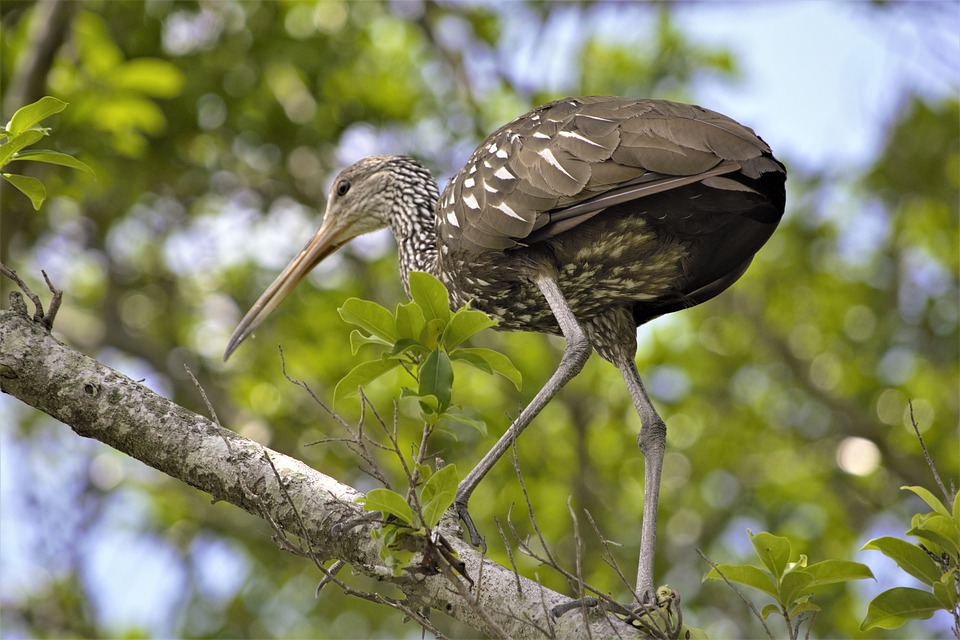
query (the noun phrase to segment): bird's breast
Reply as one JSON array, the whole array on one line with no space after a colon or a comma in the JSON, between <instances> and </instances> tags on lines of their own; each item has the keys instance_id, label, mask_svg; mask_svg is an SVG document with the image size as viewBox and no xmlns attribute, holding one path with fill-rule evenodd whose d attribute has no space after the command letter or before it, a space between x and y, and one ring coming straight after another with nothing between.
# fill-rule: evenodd
<instances>
[{"instance_id":1,"label":"bird's breast","mask_svg":"<svg viewBox=\"0 0 960 640\"><path fill-rule=\"evenodd\" d=\"M602 314L611 307L632 310L636 304L666 299L675 294L684 281L684 260L688 250L683 240L670 237L641 217L631 216L595 224L585 223L568 232L530 246L503 251L493 250L468 256L461 254L448 255L442 266L453 301L459 306L468 302L496 318L500 329L559 333L559 328L544 297L535 283L537 277L546 276L555 278L575 316L582 322Z\"/></svg>"}]
</instances>

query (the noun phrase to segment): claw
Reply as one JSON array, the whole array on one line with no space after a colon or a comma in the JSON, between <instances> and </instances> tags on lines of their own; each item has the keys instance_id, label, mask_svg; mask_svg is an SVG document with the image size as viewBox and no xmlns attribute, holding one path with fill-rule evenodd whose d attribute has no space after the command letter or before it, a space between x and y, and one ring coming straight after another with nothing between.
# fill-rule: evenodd
<instances>
[{"instance_id":1,"label":"claw","mask_svg":"<svg viewBox=\"0 0 960 640\"><path fill-rule=\"evenodd\" d=\"M485 542L479 533L468 510L466 502L458 499L455 503L456 512L470 538L471 544L480 549L482 553L486 553L487 547Z\"/></svg>"}]
</instances>

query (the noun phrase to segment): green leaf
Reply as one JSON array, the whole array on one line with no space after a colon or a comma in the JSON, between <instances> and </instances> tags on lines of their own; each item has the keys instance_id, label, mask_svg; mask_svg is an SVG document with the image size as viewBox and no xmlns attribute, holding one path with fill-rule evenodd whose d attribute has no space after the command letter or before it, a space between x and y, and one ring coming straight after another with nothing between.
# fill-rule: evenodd
<instances>
[{"instance_id":1,"label":"green leaf","mask_svg":"<svg viewBox=\"0 0 960 640\"><path fill-rule=\"evenodd\" d=\"M459 479L457 475L455 465L446 465L434 473L424 485L421 495L421 505L426 527L433 528L438 524L442 516L455 500Z\"/></svg>"},{"instance_id":2,"label":"green leaf","mask_svg":"<svg viewBox=\"0 0 960 640\"><path fill-rule=\"evenodd\" d=\"M448 420L464 424L469 426L478 431L482 436L486 436L488 432L486 423L482 420L476 419L459 410L448 410L443 416Z\"/></svg>"},{"instance_id":3,"label":"green leaf","mask_svg":"<svg viewBox=\"0 0 960 640\"><path fill-rule=\"evenodd\" d=\"M440 412L438 399L433 394L417 394L416 396L421 408L422 413L421 416L427 423L432 423Z\"/></svg>"},{"instance_id":4,"label":"green leaf","mask_svg":"<svg viewBox=\"0 0 960 640\"><path fill-rule=\"evenodd\" d=\"M804 570L814 577L815 582L814 586L820 586L842 582L864 579L876 579L867 565L851 561L830 559L809 565Z\"/></svg>"},{"instance_id":5,"label":"green leaf","mask_svg":"<svg viewBox=\"0 0 960 640\"><path fill-rule=\"evenodd\" d=\"M16 160L25 160L41 162L69 167L83 171L95 176L94 170L86 164L70 155L56 151L50 150L25 150L17 155Z\"/></svg>"},{"instance_id":6,"label":"green leaf","mask_svg":"<svg viewBox=\"0 0 960 640\"><path fill-rule=\"evenodd\" d=\"M931 585L940 579L941 572L936 564L925 551L916 545L896 537L886 536L871 540L862 547L863 550L877 550L896 562L899 567L915 578L926 584Z\"/></svg>"},{"instance_id":7,"label":"green leaf","mask_svg":"<svg viewBox=\"0 0 960 640\"><path fill-rule=\"evenodd\" d=\"M428 350L421 345L418 341L407 338L400 338L393 346L390 352L390 356L399 356L409 351L413 351L417 355L423 356L428 353Z\"/></svg>"},{"instance_id":8,"label":"green leaf","mask_svg":"<svg viewBox=\"0 0 960 640\"><path fill-rule=\"evenodd\" d=\"M913 492L927 503L933 510L947 518L952 520L952 515L947 508L932 492L921 486L902 486L901 489Z\"/></svg>"},{"instance_id":9,"label":"green leaf","mask_svg":"<svg viewBox=\"0 0 960 640\"><path fill-rule=\"evenodd\" d=\"M0 174L1 176L30 199L35 210L39 209L46 197L45 189L41 181L32 177L6 173Z\"/></svg>"},{"instance_id":10,"label":"green leaf","mask_svg":"<svg viewBox=\"0 0 960 640\"><path fill-rule=\"evenodd\" d=\"M380 346L392 346L390 343L383 339L375 336L369 336L358 330L353 330L350 335L351 355L356 355L360 348L369 344L374 344Z\"/></svg>"},{"instance_id":11,"label":"green leaf","mask_svg":"<svg viewBox=\"0 0 960 640\"><path fill-rule=\"evenodd\" d=\"M410 272L409 277L409 285L411 297L420 307L423 313L424 319L428 322L433 319L439 319L445 324L449 321L450 317L449 297L446 289L443 284L432 275L422 272Z\"/></svg>"},{"instance_id":12,"label":"green leaf","mask_svg":"<svg viewBox=\"0 0 960 640\"><path fill-rule=\"evenodd\" d=\"M393 569L392 573L394 577L401 577L405 568L409 567L415 553L411 551L403 549L396 549L385 547L381 549L380 557L386 565Z\"/></svg>"},{"instance_id":13,"label":"green leaf","mask_svg":"<svg viewBox=\"0 0 960 640\"><path fill-rule=\"evenodd\" d=\"M403 339L418 340L425 324L423 312L420 307L416 302L410 302L398 305L396 311L396 320L397 334L399 339Z\"/></svg>"},{"instance_id":14,"label":"green leaf","mask_svg":"<svg viewBox=\"0 0 960 640\"><path fill-rule=\"evenodd\" d=\"M780 582L778 600L780 604L788 608L792 606L800 599L804 596L809 596L808 588L814 583L814 576L806 571L806 569L800 569L785 573Z\"/></svg>"},{"instance_id":15,"label":"green leaf","mask_svg":"<svg viewBox=\"0 0 960 640\"><path fill-rule=\"evenodd\" d=\"M464 307L454 313L443 334L441 342L445 349L451 351L465 341L481 331L496 325L496 321L491 318L481 311L473 310Z\"/></svg>"},{"instance_id":16,"label":"green leaf","mask_svg":"<svg viewBox=\"0 0 960 640\"><path fill-rule=\"evenodd\" d=\"M954 523L960 531L960 491L958 491L954 497L953 508L953 515Z\"/></svg>"},{"instance_id":17,"label":"green leaf","mask_svg":"<svg viewBox=\"0 0 960 640\"><path fill-rule=\"evenodd\" d=\"M933 593L944 610L950 611L957 608L960 603L960 595L957 594L956 585L952 583L955 581L956 571L954 570L951 574L947 574L943 577L951 584L946 584L942 581L933 584Z\"/></svg>"},{"instance_id":18,"label":"green leaf","mask_svg":"<svg viewBox=\"0 0 960 640\"><path fill-rule=\"evenodd\" d=\"M937 611L941 609L940 603L932 593L912 588L898 587L883 592L871 601L868 607L868 611L860 627L861 631L877 628L891 629L899 627L907 621L913 619L928 619Z\"/></svg>"},{"instance_id":19,"label":"green leaf","mask_svg":"<svg viewBox=\"0 0 960 640\"><path fill-rule=\"evenodd\" d=\"M397 340L396 320L389 310L374 302L350 297L338 310L342 319L367 331L373 336L392 344Z\"/></svg>"},{"instance_id":20,"label":"green leaf","mask_svg":"<svg viewBox=\"0 0 960 640\"><path fill-rule=\"evenodd\" d=\"M789 614L791 618L795 618L798 614L806 612L818 612L822 609L817 605L808 600L799 603L791 609L790 608Z\"/></svg>"},{"instance_id":21,"label":"green leaf","mask_svg":"<svg viewBox=\"0 0 960 640\"><path fill-rule=\"evenodd\" d=\"M450 353L451 359L462 362L491 375L494 373L493 369L488 363L488 362L478 355L471 353L466 349L459 349Z\"/></svg>"},{"instance_id":22,"label":"green leaf","mask_svg":"<svg viewBox=\"0 0 960 640\"><path fill-rule=\"evenodd\" d=\"M705 575L704 580L722 580L721 575L731 582L738 583L758 589L775 598L779 597L777 587L771 575L752 565L742 564L722 564L711 570Z\"/></svg>"},{"instance_id":23,"label":"green leaf","mask_svg":"<svg viewBox=\"0 0 960 640\"><path fill-rule=\"evenodd\" d=\"M450 359L446 353L440 350L433 350L419 368L419 386L418 393L422 396L432 395L436 397L438 402L438 412L443 412L449 405L452 391L453 379L453 371Z\"/></svg>"},{"instance_id":24,"label":"green leaf","mask_svg":"<svg viewBox=\"0 0 960 640\"><path fill-rule=\"evenodd\" d=\"M765 620L771 615L781 613L781 609L778 604L770 603L763 607L760 614L762 619Z\"/></svg>"},{"instance_id":25,"label":"green leaf","mask_svg":"<svg viewBox=\"0 0 960 640\"><path fill-rule=\"evenodd\" d=\"M362 363L356 366L339 381L334 392L334 406L342 399L358 393L358 389L386 373L400 364L396 359L379 359Z\"/></svg>"},{"instance_id":26,"label":"green leaf","mask_svg":"<svg viewBox=\"0 0 960 640\"><path fill-rule=\"evenodd\" d=\"M432 477L433 473L432 467L428 464L420 462L422 463L415 463L414 467L419 479L418 484L421 485L427 481Z\"/></svg>"},{"instance_id":27,"label":"green leaf","mask_svg":"<svg viewBox=\"0 0 960 640\"><path fill-rule=\"evenodd\" d=\"M946 517L938 513L930 513L914 517L914 525L906 534L918 537L935 544L943 551L947 553L956 560L960 557L960 544L958 540L960 536L951 517Z\"/></svg>"},{"instance_id":28,"label":"green leaf","mask_svg":"<svg viewBox=\"0 0 960 640\"><path fill-rule=\"evenodd\" d=\"M377 511L387 515L392 515L398 518L402 522L413 527L415 519L413 511L402 496L391 490L383 488L377 488L368 492L363 502L364 511Z\"/></svg>"},{"instance_id":29,"label":"green leaf","mask_svg":"<svg viewBox=\"0 0 960 640\"><path fill-rule=\"evenodd\" d=\"M450 354L451 359L462 361L482 370L487 370L478 365L478 360L483 362L490 370L501 375L511 381L519 392L522 384L522 377L519 371L513 364L508 357L496 351L485 348L466 348L457 350Z\"/></svg>"},{"instance_id":30,"label":"green leaf","mask_svg":"<svg viewBox=\"0 0 960 640\"><path fill-rule=\"evenodd\" d=\"M749 535L758 556L776 580L780 580L789 561L791 553L791 545L787 538L771 534L767 532L761 532L755 535L748 530Z\"/></svg>"},{"instance_id":31,"label":"green leaf","mask_svg":"<svg viewBox=\"0 0 960 640\"><path fill-rule=\"evenodd\" d=\"M24 148L35 143L44 137L45 131L38 129L30 129L10 138L0 146L0 167L19 159L13 156Z\"/></svg>"},{"instance_id":32,"label":"green leaf","mask_svg":"<svg viewBox=\"0 0 960 640\"><path fill-rule=\"evenodd\" d=\"M444 330L444 321L438 318L432 318L427 321L422 330L418 339L419 343L428 349L433 350L438 348L439 344L439 340Z\"/></svg>"},{"instance_id":33,"label":"green leaf","mask_svg":"<svg viewBox=\"0 0 960 640\"><path fill-rule=\"evenodd\" d=\"M184 74L174 64L159 58L145 58L132 59L114 68L108 76L110 84L117 88L136 92L157 98L172 98L178 96L182 90L185 80Z\"/></svg>"},{"instance_id":34,"label":"green leaf","mask_svg":"<svg viewBox=\"0 0 960 640\"><path fill-rule=\"evenodd\" d=\"M45 96L39 100L16 111L6 127L11 136L15 136L29 129L41 121L50 116L63 110L67 105L67 103L51 96Z\"/></svg>"}]
</instances>

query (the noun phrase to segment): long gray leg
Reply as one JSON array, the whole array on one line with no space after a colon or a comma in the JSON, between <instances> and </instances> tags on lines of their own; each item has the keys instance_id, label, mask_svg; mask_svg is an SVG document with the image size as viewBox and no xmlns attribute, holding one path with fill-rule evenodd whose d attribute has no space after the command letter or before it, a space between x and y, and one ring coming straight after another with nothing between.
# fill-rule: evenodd
<instances>
[{"instance_id":1,"label":"long gray leg","mask_svg":"<svg viewBox=\"0 0 960 640\"><path fill-rule=\"evenodd\" d=\"M638 444L645 461L645 475L643 517L641 531L641 541L636 589L637 594L642 602L653 602L655 597L653 577L659 492L666 438L666 425L655 409L643 385L633 358L626 362L617 363L632 397L641 420L641 429L637 437Z\"/></svg>"},{"instance_id":2,"label":"long gray leg","mask_svg":"<svg viewBox=\"0 0 960 640\"><path fill-rule=\"evenodd\" d=\"M537 283L559 324L561 331L567 342L564 353L556 371L493 447L459 485L455 502L458 514L465 524L473 544L479 546L483 543L468 513L467 504L474 489L494 465L512 446L515 440L541 410L560 390L566 383L580 372L592 352L592 346L584 331L578 323L555 281L551 278L541 278Z\"/></svg>"},{"instance_id":3,"label":"long gray leg","mask_svg":"<svg viewBox=\"0 0 960 640\"><path fill-rule=\"evenodd\" d=\"M637 441L645 462L644 504L636 589L636 593L641 602L650 603L655 602L654 579L654 563L659 492L666 437L666 425L657 412L643 385L635 362L636 344L636 330L632 317L624 310L611 310L611 312L593 320L587 330L600 355L614 364L620 371L633 400L641 421L641 427Z\"/></svg>"}]
</instances>

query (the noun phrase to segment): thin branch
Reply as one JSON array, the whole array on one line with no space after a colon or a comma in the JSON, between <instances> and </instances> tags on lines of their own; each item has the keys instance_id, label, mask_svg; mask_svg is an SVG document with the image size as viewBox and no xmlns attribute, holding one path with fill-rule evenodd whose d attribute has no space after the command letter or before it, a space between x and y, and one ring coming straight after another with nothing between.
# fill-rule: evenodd
<instances>
[{"instance_id":1,"label":"thin branch","mask_svg":"<svg viewBox=\"0 0 960 640\"><path fill-rule=\"evenodd\" d=\"M756 618L759 620L767 636L771 640L775 640L775 637L765 623L764 619L754 605L723 573L716 564L711 560L698 548L697 552L705 562L707 562L720 576L723 580L741 599L748 607Z\"/></svg>"},{"instance_id":2,"label":"thin branch","mask_svg":"<svg viewBox=\"0 0 960 640\"><path fill-rule=\"evenodd\" d=\"M45 271L41 271L48 287L52 294L49 310L45 313L39 296L31 290L29 286L17 275L16 271L0 262L0 273L16 283L21 290L31 301L34 305L35 309L32 319L49 331L52 329L56 315L60 306L63 292L55 287L50 280Z\"/></svg>"},{"instance_id":3,"label":"thin branch","mask_svg":"<svg viewBox=\"0 0 960 640\"><path fill-rule=\"evenodd\" d=\"M925 444L914 415L912 400L908 400L908 404L910 421L920 445L925 459L928 466L931 471L935 481L945 497L948 504L952 504L954 497L954 493L948 491L939 474Z\"/></svg>"},{"instance_id":4,"label":"thin branch","mask_svg":"<svg viewBox=\"0 0 960 640\"><path fill-rule=\"evenodd\" d=\"M184 368L187 374L199 392L212 420L217 426L222 427L214 408L210 402L204 389L195 376L187 363L184 363Z\"/></svg>"},{"instance_id":5,"label":"thin branch","mask_svg":"<svg viewBox=\"0 0 960 640\"><path fill-rule=\"evenodd\" d=\"M631 593L638 605L642 604L636 594L635 590L620 568L609 546L609 541L601 533L598 526L589 511L585 509L587 517L594 531L600 540L605 552L605 557L601 558L613 569L623 585L629 593Z\"/></svg>"},{"instance_id":6,"label":"thin branch","mask_svg":"<svg viewBox=\"0 0 960 640\"><path fill-rule=\"evenodd\" d=\"M568 495L567 502L567 506L573 525L574 530L575 554L576 585L578 598L581 602L581 613L585 620L587 617L587 606L583 603L584 595L584 584L582 568L582 540L580 534L578 521L572 505L572 497ZM588 638L592 640L592 633L589 633L588 627Z\"/></svg>"},{"instance_id":7,"label":"thin branch","mask_svg":"<svg viewBox=\"0 0 960 640\"><path fill-rule=\"evenodd\" d=\"M521 594L522 590L519 578L519 572L516 565L513 554L512 547L507 539L501 524L498 518L494 517L494 521L496 525L505 549L510 565L514 573L517 592Z\"/></svg>"},{"instance_id":8,"label":"thin branch","mask_svg":"<svg viewBox=\"0 0 960 640\"><path fill-rule=\"evenodd\" d=\"M444 636L422 613L411 608L401 601L374 593L356 590L337 578L332 571L323 566L323 560L314 550L308 530L301 514L288 491L286 486L269 453L265 449L264 456L272 469L276 480L285 500L292 510L299 530L298 536L307 546L307 555L324 575L315 592L318 594L325 581L337 584L346 595L360 598L387 605L401 612L438 637ZM277 535L276 540L290 541L285 531L274 522L272 518L267 518ZM338 572L341 567L334 566Z\"/></svg>"},{"instance_id":9,"label":"thin branch","mask_svg":"<svg viewBox=\"0 0 960 640\"><path fill-rule=\"evenodd\" d=\"M359 457L366 463L366 467L361 466L361 470L379 482L385 487L390 488L390 483L377 463L375 458L367 448L366 443L370 442L376 446L383 447L368 437L364 433L365 406L361 403L361 415L355 431L347 421L323 402L305 381L294 379L287 373L285 360L282 345L278 345L282 374L288 381L304 390L314 402L331 417L349 434L349 438L336 438L330 437L306 443L305 447L334 442L343 442L347 444L350 451Z\"/></svg>"}]
</instances>

